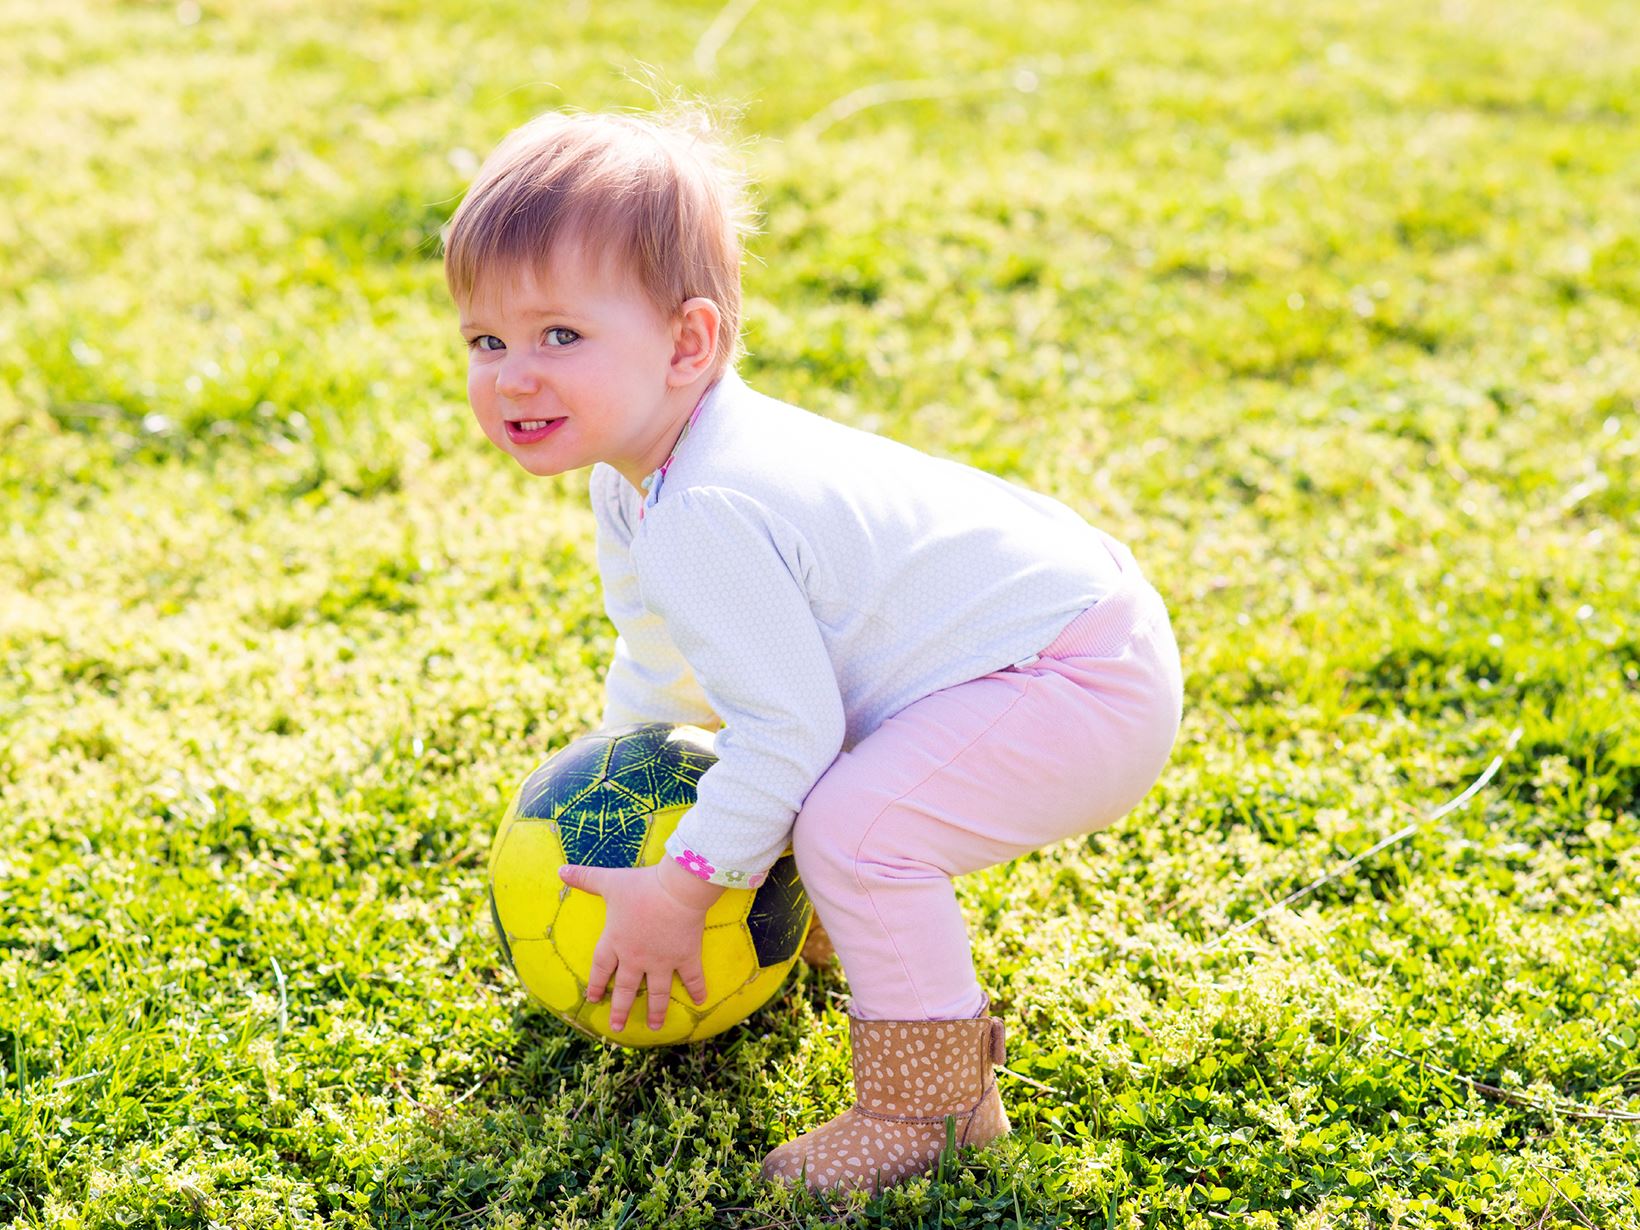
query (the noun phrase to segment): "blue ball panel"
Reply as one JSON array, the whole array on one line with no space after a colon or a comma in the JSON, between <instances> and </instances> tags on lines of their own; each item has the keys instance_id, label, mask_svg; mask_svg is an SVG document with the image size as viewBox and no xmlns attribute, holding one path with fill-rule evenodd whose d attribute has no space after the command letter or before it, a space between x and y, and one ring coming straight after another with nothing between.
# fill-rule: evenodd
<instances>
[{"instance_id":1,"label":"blue ball panel","mask_svg":"<svg viewBox=\"0 0 1640 1230\"><path fill-rule=\"evenodd\" d=\"M764 884L757 889L746 922L760 966L767 967L793 959L801 947L812 909L798 876L795 858L788 853L773 865Z\"/></svg>"},{"instance_id":2,"label":"blue ball panel","mask_svg":"<svg viewBox=\"0 0 1640 1230\"><path fill-rule=\"evenodd\" d=\"M606 867L632 867L637 865L651 819L651 809L604 781L581 796L574 807L561 813L557 820L559 836L566 859L569 863Z\"/></svg>"},{"instance_id":3,"label":"blue ball panel","mask_svg":"<svg viewBox=\"0 0 1640 1230\"><path fill-rule=\"evenodd\" d=\"M586 737L573 742L551 757L529 776L520 793L518 815L529 818L555 820L567 809L574 807L604 779L614 744L608 737Z\"/></svg>"},{"instance_id":4,"label":"blue ball panel","mask_svg":"<svg viewBox=\"0 0 1640 1230\"><path fill-rule=\"evenodd\" d=\"M623 729L615 738L606 776L638 797L649 799L656 810L694 804L698 779L717 758L688 741L668 739L675 727L664 723L646 723Z\"/></svg>"}]
</instances>

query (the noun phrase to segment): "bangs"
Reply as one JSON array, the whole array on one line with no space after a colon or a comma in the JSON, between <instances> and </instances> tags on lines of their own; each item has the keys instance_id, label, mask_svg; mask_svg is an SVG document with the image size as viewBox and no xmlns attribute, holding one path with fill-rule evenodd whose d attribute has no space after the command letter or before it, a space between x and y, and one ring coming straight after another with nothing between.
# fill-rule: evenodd
<instances>
[{"instance_id":1,"label":"bangs","mask_svg":"<svg viewBox=\"0 0 1640 1230\"><path fill-rule=\"evenodd\" d=\"M615 237L605 233L595 241L588 211L567 211L547 196L533 196L485 210L482 203L473 211L464 227L451 226L445 254L445 278L452 297L459 304L469 304L482 287L493 291L516 289L525 276L531 274L543 282L552 256L566 247L583 246L588 256L605 261L616 246Z\"/></svg>"}]
</instances>

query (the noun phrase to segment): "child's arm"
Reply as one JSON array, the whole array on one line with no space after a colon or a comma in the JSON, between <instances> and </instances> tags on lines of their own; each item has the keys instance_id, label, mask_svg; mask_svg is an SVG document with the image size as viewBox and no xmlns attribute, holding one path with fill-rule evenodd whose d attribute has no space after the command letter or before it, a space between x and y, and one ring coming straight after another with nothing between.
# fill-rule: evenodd
<instances>
[{"instance_id":1,"label":"child's arm","mask_svg":"<svg viewBox=\"0 0 1640 1230\"><path fill-rule=\"evenodd\" d=\"M697 725L712 732L723 725L670 641L643 638L642 632L637 634L645 646L641 656L633 650L631 639L624 633L617 636L614 654L605 678L605 701L598 729L609 730L639 722L661 721ZM617 628L633 626L612 613ZM642 619L655 620L646 613Z\"/></svg>"},{"instance_id":2,"label":"child's arm","mask_svg":"<svg viewBox=\"0 0 1640 1230\"><path fill-rule=\"evenodd\" d=\"M656 612L726 726L714 745L719 759L699 779L696 801L667 842L667 853L698 877L726 887L756 887L789 843L792 825L805 797L841 751L847 719L836 673L809 598L808 586L814 551L796 527L749 495L724 487L685 488L654 505L634 551L646 603Z\"/></svg>"},{"instance_id":3,"label":"child's arm","mask_svg":"<svg viewBox=\"0 0 1640 1230\"><path fill-rule=\"evenodd\" d=\"M613 657L605 678L605 701L599 728L610 729L645 721L688 722L714 731L722 724L658 617L644 607L630 556L631 536L614 483L624 482L617 471L597 464L588 487L595 518L597 563L603 583L605 611L618 631Z\"/></svg>"}]
</instances>

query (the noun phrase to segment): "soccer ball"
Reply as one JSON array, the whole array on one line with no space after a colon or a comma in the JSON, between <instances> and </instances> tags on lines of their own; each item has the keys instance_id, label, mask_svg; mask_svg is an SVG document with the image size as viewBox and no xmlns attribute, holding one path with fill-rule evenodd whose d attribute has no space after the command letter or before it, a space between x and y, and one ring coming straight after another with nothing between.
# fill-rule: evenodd
<instances>
[{"instance_id":1,"label":"soccer ball","mask_svg":"<svg viewBox=\"0 0 1640 1230\"><path fill-rule=\"evenodd\" d=\"M553 755L524 781L499 827L489 861L490 907L503 952L531 997L583 1034L630 1046L645 1047L707 1038L738 1024L773 996L801 950L813 912L789 851L776 862L758 889L727 889L707 912L702 958L707 987L705 1002L697 1007L675 973L662 1029L651 1032L646 1019L647 988L642 989L621 1033L609 1030L610 989L597 1003L585 999L593 952L605 920L604 899L562 884L557 872L565 862L613 868L655 864L665 856L664 842L695 800L698 779L715 760L709 733L699 727L656 722L585 735Z\"/></svg>"}]
</instances>

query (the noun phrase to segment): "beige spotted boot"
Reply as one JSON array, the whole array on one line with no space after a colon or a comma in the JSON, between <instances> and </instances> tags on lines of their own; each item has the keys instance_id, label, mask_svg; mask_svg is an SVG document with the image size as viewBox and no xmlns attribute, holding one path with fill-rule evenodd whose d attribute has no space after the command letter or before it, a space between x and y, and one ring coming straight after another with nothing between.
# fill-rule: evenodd
<instances>
[{"instance_id":1,"label":"beige spotted boot","mask_svg":"<svg viewBox=\"0 0 1640 1230\"><path fill-rule=\"evenodd\" d=\"M762 1176L779 1181L800 1181L817 1190L858 1188L874 1192L935 1167L947 1142L947 1119L951 1120L956 1147L979 1146L1008 1133L1010 1126L998 1094L992 1066L1005 1063L1003 1021L986 1015L988 1001L978 1017L963 1020L893 1021L849 1018L856 1103L842 1114L774 1150L763 1161Z\"/></svg>"}]
</instances>

